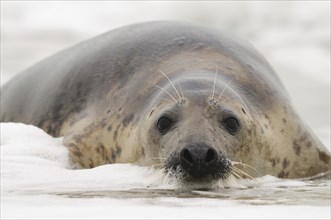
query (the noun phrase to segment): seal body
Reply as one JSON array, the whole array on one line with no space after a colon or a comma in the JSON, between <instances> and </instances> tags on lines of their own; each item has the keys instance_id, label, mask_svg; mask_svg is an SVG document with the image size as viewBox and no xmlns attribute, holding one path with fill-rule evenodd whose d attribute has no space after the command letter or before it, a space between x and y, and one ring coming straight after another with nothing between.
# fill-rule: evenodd
<instances>
[{"instance_id":1,"label":"seal body","mask_svg":"<svg viewBox=\"0 0 331 220\"><path fill-rule=\"evenodd\" d=\"M132 163L144 166L157 166L171 172L180 173L182 178L188 181L208 181L218 179L225 179L232 175L236 178L269 174L283 178L296 178L310 176L330 170L330 154L313 133L300 119L291 106L290 99L278 77L268 63L256 50L246 43L222 32L194 24L182 22L149 22L116 29L63 51L39 63L17 76L2 88L1 107L1 122L20 122L37 126L54 136L64 136L64 144L68 147L72 160L82 168L88 168L110 163Z\"/></svg>"}]
</instances>

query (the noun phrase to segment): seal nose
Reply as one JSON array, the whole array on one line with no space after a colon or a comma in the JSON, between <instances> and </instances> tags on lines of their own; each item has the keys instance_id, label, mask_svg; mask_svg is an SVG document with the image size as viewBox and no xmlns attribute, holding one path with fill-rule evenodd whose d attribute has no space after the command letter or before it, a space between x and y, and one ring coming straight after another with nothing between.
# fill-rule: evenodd
<instances>
[{"instance_id":1,"label":"seal nose","mask_svg":"<svg viewBox=\"0 0 331 220\"><path fill-rule=\"evenodd\" d=\"M215 167L216 166L219 159L217 152L211 147L205 144L194 144L186 147L180 152L180 163L183 169L187 171L192 177L197 177L197 178L206 176L212 174L216 170Z\"/></svg>"}]
</instances>

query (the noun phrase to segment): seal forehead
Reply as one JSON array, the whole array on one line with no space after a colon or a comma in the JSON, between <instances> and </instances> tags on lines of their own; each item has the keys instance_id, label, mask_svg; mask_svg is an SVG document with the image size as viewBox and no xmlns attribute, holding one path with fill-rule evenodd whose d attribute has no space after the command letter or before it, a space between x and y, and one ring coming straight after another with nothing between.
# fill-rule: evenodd
<instances>
[{"instance_id":1,"label":"seal forehead","mask_svg":"<svg viewBox=\"0 0 331 220\"><path fill-rule=\"evenodd\" d=\"M153 109L157 109L158 112L163 112L163 109L167 108L172 105L177 105L187 112L192 112L196 107L201 109L213 112L217 109L227 109L233 111L240 110L246 106L243 95L238 95L236 91L237 87L236 82L225 76L221 76L217 77L217 74L209 71L195 71L175 75L171 80L167 81L166 84L162 84L162 88L155 99L156 101L153 105ZM177 100L183 100L183 103L177 102ZM229 84L233 81L233 84Z\"/></svg>"}]
</instances>

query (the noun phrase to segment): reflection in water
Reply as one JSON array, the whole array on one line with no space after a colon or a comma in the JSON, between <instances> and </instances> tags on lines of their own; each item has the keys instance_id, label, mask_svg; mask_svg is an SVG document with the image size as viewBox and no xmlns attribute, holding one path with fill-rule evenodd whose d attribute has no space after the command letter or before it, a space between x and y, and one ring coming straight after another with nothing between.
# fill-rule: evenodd
<instances>
[{"instance_id":1,"label":"reflection in water","mask_svg":"<svg viewBox=\"0 0 331 220\"><path fill-rule=\"evenodd\" d=\"M184 204L176 202L176 198L185 199L197 198L235 201L247 205L303 205L326 206L330 206L330 191L331 183L330 176L331 172L325 174L317 176L304 180L299 181L275 179L270 182L266 181L258 186L250 186L246 188L229 188L213 190L206 190L162 189L145 189L115 190L91 190L77 191L73 190L57 191L52 192L48 191L36 190L16 192L14 193L33 195L40 195L47 194L67 198L80 198L84 199L95 198L130 199L141 199L146 203L158 204L156 198L172 198L171 202L166 205L181 206Z\"/></svg>"}]
</instances>

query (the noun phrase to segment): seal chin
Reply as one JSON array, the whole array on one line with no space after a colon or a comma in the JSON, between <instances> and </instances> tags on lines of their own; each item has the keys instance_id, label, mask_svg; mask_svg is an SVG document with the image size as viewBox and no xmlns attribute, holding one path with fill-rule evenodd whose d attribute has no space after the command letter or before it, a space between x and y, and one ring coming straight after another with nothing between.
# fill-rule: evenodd
<instances>
[{"instance_id":1,"label":"seal chin","mask_svg":"<svg viewBox=\"0 0 331 220\"><path fill-rule=\"evenodd\" d=\"M218 153L215 149L204 143L199 143L195 144L190 144L183 148L180 152L176 152L169 157L166 163L166 170L171 174L172 174L179 179L186 182L210 182L221 179L226 179L228 176L231 169L231 163L222 153Z\"/></svg>"}]
</instances>

